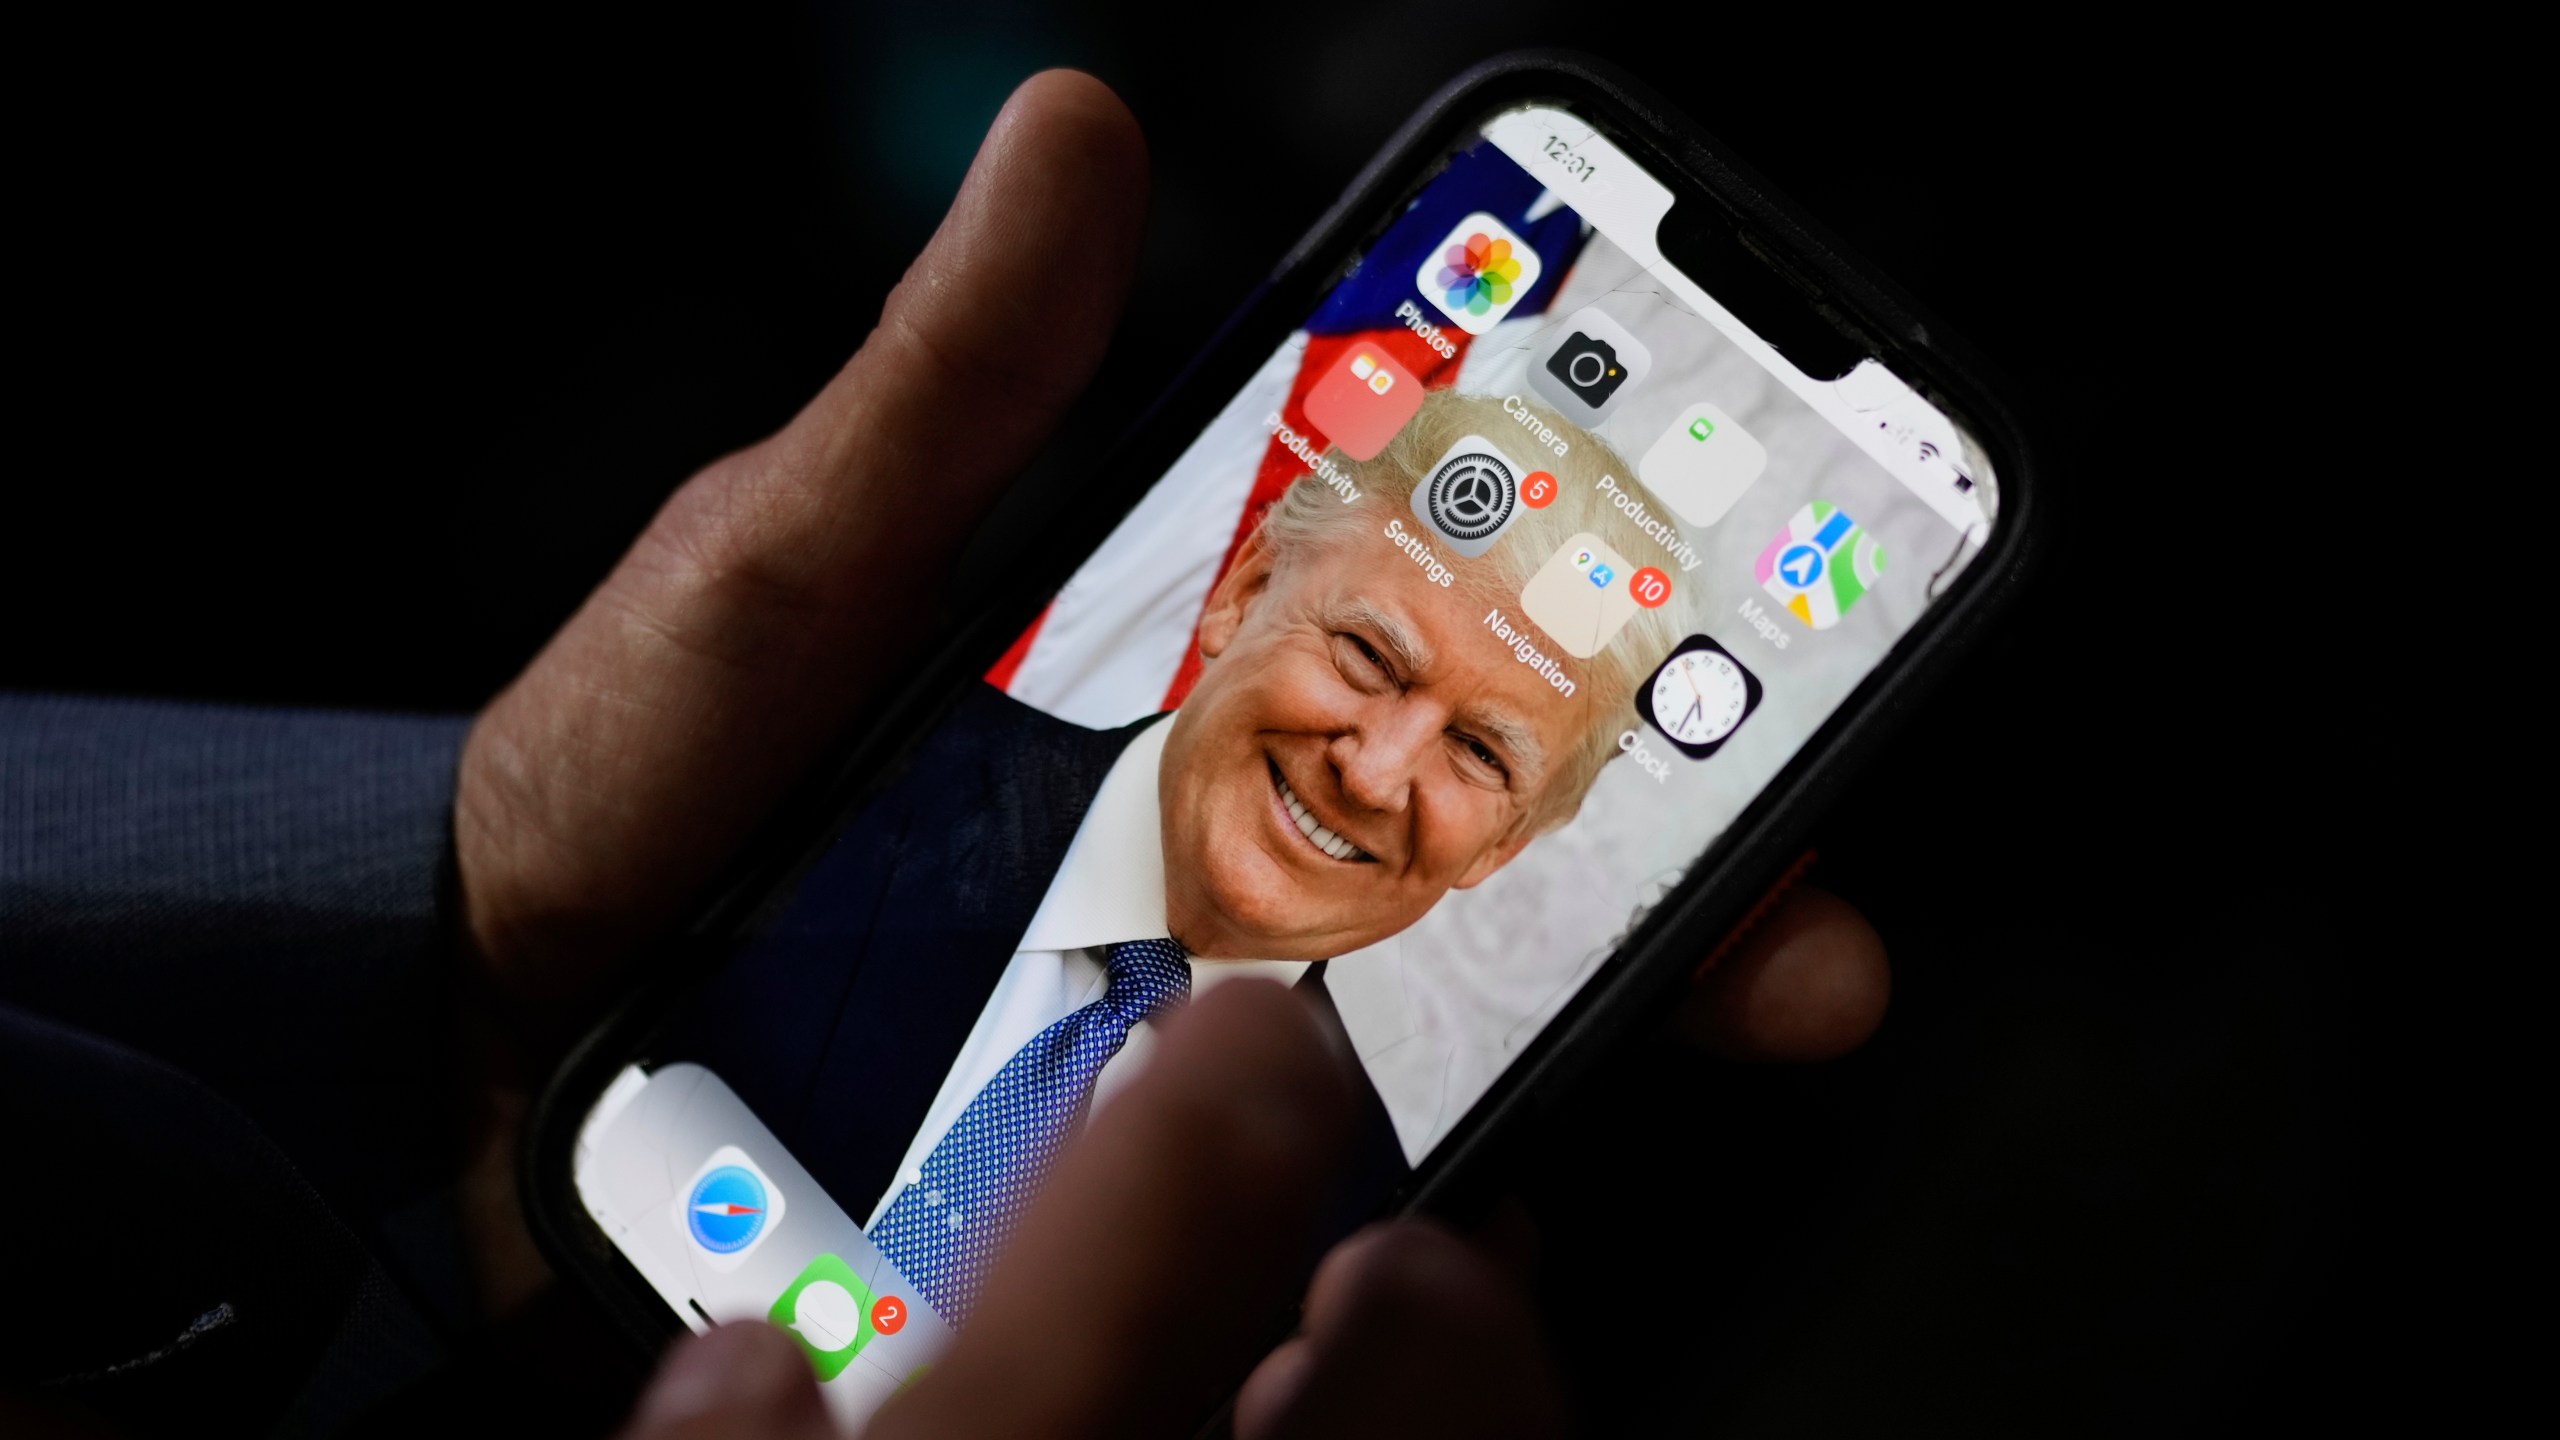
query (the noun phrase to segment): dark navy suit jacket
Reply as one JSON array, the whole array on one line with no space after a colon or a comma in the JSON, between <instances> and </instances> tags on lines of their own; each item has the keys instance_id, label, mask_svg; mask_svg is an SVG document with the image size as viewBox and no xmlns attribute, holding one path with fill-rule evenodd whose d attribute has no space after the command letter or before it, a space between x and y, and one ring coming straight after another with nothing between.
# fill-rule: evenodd
<instances>
[{"instance_id":1,"label":"dark navy suit jacket","mask_svg":"<svg viewBox=\"0 0 2560 1440\"><path fill-rule=\"evenodd\" d=\"M716 976L668 1029L654 1059L694 1059L719 1073L859 1223L888 1186L958 1053L1016 951L1108 772L1135 735L1162 715L1113 731L1085 730L981 685L962 701L881 795L865 807L812 868L779 918ZM1346 1219L1356 1220L1407 1168L1383 1106L1370 1092L1354 1175L1345 1192ZM1323 998L1321 964L1301 986Z\"/></svg>"},{"instance_id":2,"label":"dark navy suit jacket","mask_svg":"<svg viewBox=\"0 0 2560 1440\"><path fill-rule=\"evenodd\" d=\"M455 765L468 720L0 695L0 1148L15 1188L61 1202L17 1243L0 1247L0 1283L20 1323L0 1320L0 1392L23 1391L94 1410L134 1432L324 1433L426 1385L458 1383L449 1341L473 1322L450 1190L462 1156L454 1131L444 934Z\"/></svg>"}]
</instances>

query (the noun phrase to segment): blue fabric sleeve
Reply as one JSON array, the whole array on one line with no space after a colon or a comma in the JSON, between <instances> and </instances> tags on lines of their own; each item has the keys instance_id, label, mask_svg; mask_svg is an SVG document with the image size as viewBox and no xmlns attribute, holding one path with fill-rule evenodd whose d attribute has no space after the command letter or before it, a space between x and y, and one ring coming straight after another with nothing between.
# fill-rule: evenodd
<instances>
[{"instance_id":1,"label":"blue fabric sleeve","mask_svg":"<svg viewBox=\"0 0 2560 1440\"><path fill-rule=\"evenodd\" d=\"M468 720L0 695L0 917L62 943L256 910L297 913L307 929L338 934L432 921L458 757Z\"/></svg>"},{"instance_id":2,"label":"blue fabric sleeve","mask_svg":"<svg viewBox=\"0 0 2560 1440\"><path fill-rule=\"evenodd\" d=\"M467 1293L448 1196L457 1156L445 896L455 771L468 720L0 695L0 1091L0 1143L88 1186L93 1222L150 1257L37 1247L0 1262L0 1281L49 1322L49 1343L18 1347L0 1369L148 1430L208 1414L289 1430L326 1430L426 1371L441 1351L424 1313L467 1314Z\"/></svg>"},{"instance_id":3,"label":"blue fabric sleeve","mask_svg":"<svg viewBox=\"0 0 2560 1440\"><path fill-rule=\"evenodd\" d=\"M108 1038L172 1063L235 1100L305 1165L344 1166L367 1199L379 1197L393 1153L348 1154L345 1142L430 1102L420 1085L445 1037L441 996L447 977L442 913L456 767L468 720L0 694L0 1002Z\"/></svg>"}]
</instances>

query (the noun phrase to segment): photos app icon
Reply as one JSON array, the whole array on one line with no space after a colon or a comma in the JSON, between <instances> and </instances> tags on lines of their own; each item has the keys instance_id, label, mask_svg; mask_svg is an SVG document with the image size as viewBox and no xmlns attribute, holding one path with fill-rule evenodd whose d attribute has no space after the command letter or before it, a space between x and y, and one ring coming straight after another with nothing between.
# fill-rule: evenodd
<instances>
[{"instance_id":1,"label":"photos app icon","mask_svg":"<svg viewBox=\"0 0 2560 1440\"><path fill-rule=\"evenodd\" d=\"M1537 252L1489 213L1475 212L1461 221L1423 262L1414 278L1418 290L1459 328L1471 335L1482 335L1504 319L1537 282L1543 267Z\"/></svg>"}]
</instances>

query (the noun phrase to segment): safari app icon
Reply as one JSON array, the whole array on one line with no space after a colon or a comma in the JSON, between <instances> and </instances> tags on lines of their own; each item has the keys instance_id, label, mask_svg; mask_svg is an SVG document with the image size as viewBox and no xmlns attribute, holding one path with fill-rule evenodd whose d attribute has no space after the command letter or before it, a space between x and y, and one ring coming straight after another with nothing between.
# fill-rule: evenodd
<instances>
[{"instance_id":1,"label":"safari app icon","mask_svg":"<svg viewBox=\"0 0 2560 1440\"><path fill-rule=\"evenodd\" d=\"M823 1252L810 1261L769 1309L767 1318L774 1326L788 1330L806 1353L821 1383L835 1379L876 1334L870 1315L876 1305L869 1289L840 1256Z\"/></svg>"},{"instance_id":2,"label":"safari app icon","mask_svg":"<svg viewBox=\"0 0 2560 1440\"><path fill-rule=\"evenodd\" d=\"M717 1272L735 1271L781 1222L785 1203L782 1193L741 1148L726 1144L713 1151L678 1198L676 1220L698 1262Z\"/></svg>"}]
</instances>

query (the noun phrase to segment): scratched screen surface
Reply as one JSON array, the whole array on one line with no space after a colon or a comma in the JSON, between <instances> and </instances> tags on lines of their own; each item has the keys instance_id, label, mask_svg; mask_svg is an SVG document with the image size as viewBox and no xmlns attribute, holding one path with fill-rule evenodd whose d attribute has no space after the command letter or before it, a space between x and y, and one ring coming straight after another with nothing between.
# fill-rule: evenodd
<instances>
[{"instance_id":1,"label":"scratched screen surface","mask_svg":"<svg viewBox=\"0 0 2560 1440\"><path fill-rule=\"evenodd\" d=\"M1456 150L1210 422L984 679L1009 702L1079 733L1112 731L1183 707L1218 663L1202 645L1220 589L1290 515L1324 537L1334 610L1426 607L1435 664L1500 677L1548 736L1547 776L1568 752L1607 757L1502 863L1366 944L1272 960L1324 961L1322 980L1408 1164L1417 1166L1908 630L1988 536L1997 499L1991 474L1957 427L1873 363L1837 380L1803 376L1656 257L1649 227L1670 193L1560 111L1521 110ZM574 1162L580 1196L606 1236L688 1325L766 1318L799 1334L839 1415L859 1420L915 1378L966 1321L937 1310L865 1230L929 1177L914 1166L851 1185L809 1115L856 1104L809 1075L774 1076L750 1017L769 996L737 994L767 935L696 999L590 1112ZM1346 867L1370 861L1347 786L1308 801L1300 837ZM824 963L798 1005L831 1018L838 1049L896 1051L906 1036L835 1010L849 990ZM960 1052L903 1058L919 1074L946 1077L932 1113L948 1119L1009 991L998 992ZM1513 743L1451 722L1451 757ZM955 1233L985 1216L935 1190Z\"/></svg>"}]
</instances>

